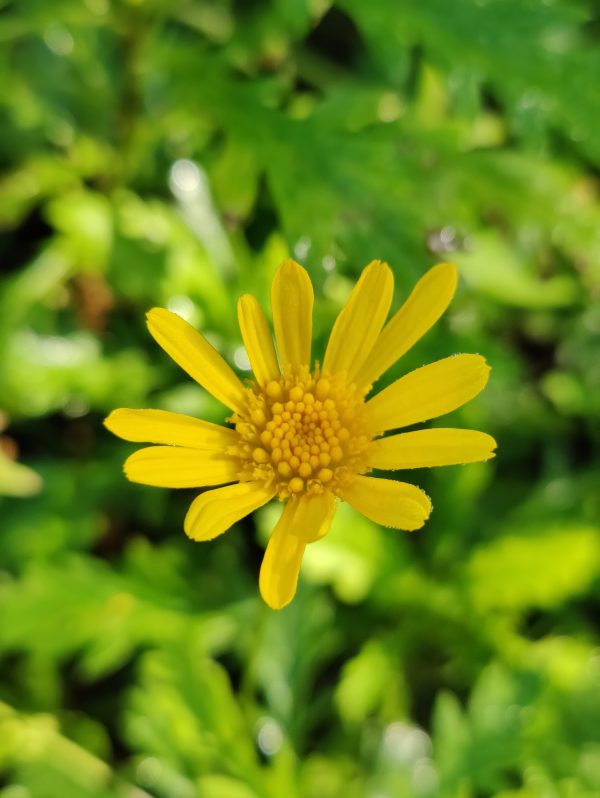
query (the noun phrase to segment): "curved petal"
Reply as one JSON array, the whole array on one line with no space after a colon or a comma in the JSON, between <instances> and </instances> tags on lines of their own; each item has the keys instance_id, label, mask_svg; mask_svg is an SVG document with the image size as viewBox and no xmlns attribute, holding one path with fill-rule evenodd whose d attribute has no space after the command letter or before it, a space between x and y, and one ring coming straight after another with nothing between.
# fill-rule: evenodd
<instances>
[{"instance_id":1,"label":"curved petal","mask_svg":"<svg viewBox=\"0 0 600 798\"><path fill-rule=\"evenodd\" d=\"M363 476L358 476L343 490L342 498L361 513L374 522L386 526L411 531L421 528L431 513L431 502L424 492L411 484L385 479Z\"/></svg>"},{"instance_id":2,"label":"curved petal","mask_svg":"<svg viewBox=\"0 0 600 798\"><path fill-rule=\"evenodd\" d=\"M448 413L468 402L484 388L488 380L490 368L482 356L473 354L462 354L452 356L415 370L393 383L367 402L366 406L374 429L381 432L425 421Z\"/></svg>"},{"instance_id":3,"label":"curved petal","mask_svg":"<svg viewBox=\"0 0 600 798\"><path fill-rule=\"evenodd\" d=\"M272 286L271 297L274 328L279 354L279 361L283 371L296 370L302 366L310 367L311 356L313 289L309 276L305 269L292 260L286 260L281 264L274 277Z\"/></svg>"},{"instance_id":4,"label":"curved petal","mask_svg":"<svg viewBox=\"0 0 600 798\"><path fill-rule=\"evenodd\" d=\"M394 470L470 463L489 460L495 456L496 440L486 433L467 429L448 429L436 428L397 434L374 442L371 456L368 465L373 468Z\"/></svg>"},{"instance_id":5,"label":"curved petal","mask_svg":"<svg viewBox=\"0 0 600 798\"><path fill-rule=\"evenodd\" d=\"M453 264L441 263L430 269L419 281L406 301L390 320L381 333L370 353L368 359L363 364L356 377L357 384L365 391L389 368L419 340L437 321L447 308L455 292L457 281L457 270Z\"/></svg>"},{"instance_id":6,"label":"curved petal","mask_svg":"<svg viewBox=\"0 0 600 798\"><path fill-rule=\"evenodd\" d=\"M292 600L296 592L299 572L306 544L302 539L288 532L288 514L286 505L281 517L270 538L262 562L259 579L259 587L261 595L266 604L273 609L281 609Z\"/></svg>"},{"instance_id":7,"label":"curved petal","mask_svg":"<svg viewBox=\"0 0 600 798\"><path fill-rule=\"evenodd\" d=\"M124 470L127 478L134 482L160 487L178 488L212 486L238 480L239 465L235 460L196 449L171 446L153 446L138 450L125 461Z\"/></svg>"},{"instance_id":8,"label":"curved petal","mask_svg":"<svg viewBox=\"0 0 600 798\"><path fill-rule=\"evenodd\" d=\"M242 336L252 369L258 383L262 386L273 380L277 380L281 377L272 336L265 316L256 298L250 295L243 295L238 302L238 320Z\"/></svg>"},{"instance_id":9,"label":"curved petal","mask_svg":"<svg viewBox=\"0 0 600 798\"><path fill-rule=\"evenodd\" d=\"M364 269L346 304L338 316L331 332L323 364L323 368L333 374L346 371L349 380L353 377L367 358L385 322L392 301L394 280L392 272L388 265L380 261L374 261Z\"/></svg>"},{"instance_id":10,"label":"curved petal","mask_svg":"<svg viewBox=\"0 0 600 798\"><path fill-rule=\"evenodd\" d=\"M266 488L263 483L255 482L245 482L230 485L205 492L196 498L192 503L189 509L184 522L184 528L187 535L197 541L205 541L213 539L225 532L235 523L269 501L275 494L275 490Z\"/></svg>"},{"instance_id":11,"label":"curved petal","mask_svg":"<svg viewBox=\"0 0 600 798\"><path fill-rule=\"evenodd\" d=\"M313 542L322 538L328 533L336 510L337 504L335 495L331 491L326 491L320 495L304 496L300 498L292 498L288 502L293 517L290 522L290 533L299 537L306 543Z\"/></svg>"},{"instance_id":12,"label":"curved petal","mask_svg":"<svg viewBox=\"0 0 600 798\"><path fill-rule=\"evenodd\" d=\"M245 397L245 390L243 385L230 367L221 356L202 335L178 315L162 308L154 308L147 313L147 322L150 333L167 354L185 371L216 398L228 407L236 411L242 408Z\"/></svg>"},{"instance_id":13,"label":"curved petal","mask_svg":"<svg viewBox=\"0 0 600 798\"><path fill-rule=\"evenodd\" d=\"M121 408L114 411L104 420L104 425L114 434L128 441L172 445L224 453L227 447L237 443L238 437L234 430L199 419L184 415L161 410L153 410Z\"/></svg>"},{"instance_id":14,"label":"curved petal","mask_svg":"<svg viewBox=\"0 0 600 798\"><path fill-rule=\"evenodd\" d=\"M295 595L302 557L307 543L318 539L328 532L335 511L336 503L335 497L331 493L327 492L319 496L306 496L288 501L269 541L262 563L259 580L260 592L265 602L273 609L280 609L289 603Z\"/></svg>"}]
</instances>

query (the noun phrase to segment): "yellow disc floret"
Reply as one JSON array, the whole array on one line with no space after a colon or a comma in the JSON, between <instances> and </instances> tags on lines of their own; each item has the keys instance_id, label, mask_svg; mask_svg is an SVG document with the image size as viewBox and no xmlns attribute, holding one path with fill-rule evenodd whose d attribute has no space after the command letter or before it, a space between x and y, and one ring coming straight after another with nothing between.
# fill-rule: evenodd
<instances>
[{"instance_id":1,"label":"yellow disc floret","mask_svg":"<svg viewBox=\"0 0 600 798\"><path fill-rule=\"evenodd\" d=\"M354 474L367 472L368 448L372 437L368 428L363 398L353 384L348 384L343 375L325 375L318 368L312 373L305 369L294 375L271 381L262 387L254 383L248 388L245 408L230 419L239 435L239 443L231 448L229 453L240 459L240 481L259 481L268 486L274 486L280 499L300 494L320 494L326 489L336 492Z\"/></svg>"}]
</instances>

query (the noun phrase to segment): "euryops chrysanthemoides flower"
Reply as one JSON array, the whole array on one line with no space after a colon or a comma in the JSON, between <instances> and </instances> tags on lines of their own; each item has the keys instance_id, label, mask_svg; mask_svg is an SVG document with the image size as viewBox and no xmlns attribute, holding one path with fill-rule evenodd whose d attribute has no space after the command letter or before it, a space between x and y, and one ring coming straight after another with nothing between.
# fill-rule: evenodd
<instances>
[{"instance_id":1,"label":"euryops chrysanthemoides flower","mask_svg":"<svg viewBox=\"0 0 600 798\"><path fill-rule=\"evenodd\" d=\"M366 267L334 324L322 364L314 363L311 356L313 288L306 270L290 259L280 266L273 280L271 299L275 342L264 314L255 297L246 294L239 299L237 316L255 380L243 382L204 337L178 315L157 307L148 313L148 329L159 345L196 381L232 411L225 426L161 410L118 409L104 421L108 429L125 440L158 444L137 450L125 463L125 475L134 482L169 488L207 487L191 504L183 525L188 536L197 541L211 540L272 499L283 502L283 511L266 548L259 579L261 595L270 607L280 609L292 600L305 547L327 534L340 498L378 524L404 530L420 529L432 511L429 497L413 484L369 475L373 469L393 470L467 463L491 459L496 445L493 437L475 430L438 428L393 432L450 413L477 395L485 387L490 370L483 357L473 354L454 355L412 371L371 397L372 386L441 316L454 294L457 278L455 266L440 263L425 274L401 308L386 322L393 294L393 274L386 264L376 260Z\"/></svg>"}]
</instances>

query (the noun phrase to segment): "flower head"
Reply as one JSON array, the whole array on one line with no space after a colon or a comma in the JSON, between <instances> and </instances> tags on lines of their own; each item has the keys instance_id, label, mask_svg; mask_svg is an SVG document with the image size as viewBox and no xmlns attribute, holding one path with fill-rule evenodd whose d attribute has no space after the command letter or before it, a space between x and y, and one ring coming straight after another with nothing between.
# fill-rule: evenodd
<instances>
[{"instance_id":1,"label":"flower head","mask_svg":"<svg viewBox=\"0 0 600 798\"><path fill-rule=\"evenodd\" d=\"M340 498L377 523L406 531L421 528L431 512L431 501L421 489L407 483L367 475L374 469L395 470L481 461L494 457L495 441L489 435L474 430L433 428L393 434L386 433L432 419L458 408L480 392L488 380L489 368L481 355L455 355L415 370L368 399L373 384L439 319L455 293L456 268L442 263L426 272L402 307L385 324L392 298L394 277L388 265L376 260L366 267L334 325L322 364L311 364L313 290L307 271L290 259L280 266L273 281L271 298L276 347L264 314L254 296L241 296L238 306L239 325L255 378L244 385L209 342L178 315L157 307L148 313L148 328L159 345L195 380L232 411L228 427L161 410L117 409L104 421L109 430L127 440L157 444L134 452L124 464L129 480L159 487L209 487L192 502L183 526L193 540L211 540L274 497L286 504L265 551L259 583L265 603L278 610L294 597L304 547L324 536L329 529Z\"/></svg>"}]
</instances>

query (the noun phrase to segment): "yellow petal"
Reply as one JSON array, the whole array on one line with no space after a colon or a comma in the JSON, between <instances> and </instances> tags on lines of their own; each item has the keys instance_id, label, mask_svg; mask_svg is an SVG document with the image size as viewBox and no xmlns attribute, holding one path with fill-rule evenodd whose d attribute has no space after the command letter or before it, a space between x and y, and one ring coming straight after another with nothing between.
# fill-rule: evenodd
<instances>
[{"instance_id":1,"label":"yellow petal","mask_svg":"<svg viewBox=\"0 0 600 798\"><path fill-rule=\"evenodd\" d=\"M153 446L138 450L125 461L124 468L126 476L132 481L152 486L178 488L211 486L236 481L238 477L239 465L232 459L196 449L171 446Z\"/></svg>"},{"instance_id":2,"label":"yellow petal","mask_svg":"<svg viewBox=\"0 0 600 798\"><path fill-rule=\"evenodd\" d=\"M297 371L300 366L310 366L311 353L313 290L309 276L305 269L292 260L286 260L281 264L274 277L272 286L271 297L274 328L279 354L279 360L282 370Z\"/></svg>"},{"instance_id":3,"label":"yellow petal","mask_svg":"<svg viewBox=\"0 0 600 798\"><path fill-rule=\"evenodd\" d=\"M261 482L245 482L230 485L207 491L199 496L192 502L184 522L184 528L187 535L197 541L206 541L215 538L228 530L232 525L270 500L275 494L275 490L266 488Z\"/></svg>"},{"instance_id":4,"label":"yellow petal","mask_svg":"<svg viewBox=\"0 0 600 798\"><path fill-rule=\"evenodd\" d=\"M435 323L447 308L455 292L457 280L457 270L453 264L441 263L429 270L419 281L406 301L384 328L356 377L357 384L365 390L374 382L419 340Z\"/></svg>"},{"instance_id":5,"label":"yellow petal","mask_svg":"<svg viewBox=\"0 0 600 798\"><path fill-rule=\"evenodd\" d=\"M336 510L337 503L334 494L326 490L323 494L293 498L288 501L290 517L290 533L299 537L306 543L313 542L322 538L328 533Z\"/></svg>"},{"instance_id":6,"label":"yellow petal","mask_svg":"<svg viewBox=\"0 0 600 798\"><path fill-rule=\"evenodd\" d=\"M388 265L380 261L373 261L362 273L346 304L338 316L331 333L324 360L323 367L332 374L346 371L350 380L354 376L369 354L385 322L392 299L393 291L393 274Z\"/></svg>"},{"instance_id":7,"label":"yellow petal","mask_svg":"<svg viewBox=\"0 0 600 798\"><path fill-rule=\"evenodd\" d=\"M413 371L396 381L367 402L369 416L374 429L379 432L402 427L432 419L452 411L469 401L484 388L488 380L490 368L482 356L471 354L460 354L438 361Z\"/></svg>"},{"instance_id":8,"label":"yellow petal","mask_svg":"<svg viewBox=\"0 0 600 798\"><path fill-rule=\"evenodd\" d=\"M329 531L336 507L336 497L327 491L319 496L306 496L288 501L268 543L261 568L259 582L260 592L265 602L273 609L280 609L289 603L295 595L299 571L306 544L320 539Z\"/></svg>"},{"instance_id":9,"label":"yellow petal","mask_svg":"<svg viewBox=\"0 0 600 798\"><path fill-rule=\"evenodd\" d=\"M448 429L437 428L403 433L387 437L375 442L369 462L369 467L383 469L404 469L462 464L487 460L495 456L496 440L486 433L467 429Z\"/></svg>"},{"instance_id":10,"label":"yellow petal","mask_svg":"<svg viewBox=\"0 0 600 798\"><path fill-rule=\"evenodd\" d=\"M148 329L156 341L183 370L226 406L234 410L240 410L245 400L245 388L230 367L219 354L198 331L176 314L161 308L153 308L147 315Z\"/></svg>"},{"instance_id":11,"label":"yellow petal","mask_svg":"<svg viewBox=\"0 0 600 798\"><path fill-rule=\"evenodd\" d=\"M358 476L341 492L341 497L361 513L374 522L386 526L411 531L421 528L431 513L431 502L423 491L410 484L391 480L362 476Z\"/></svg>"},{"instance_id":12,"label":"yellow petal","mask_svg":"<svg viewBox=\"0 0 600 798\"><path fill-rule=\"evenodd\" d=\"M306 543L300 536L290 533L296 511L291 503L287 503L268 543L262 562L259 579L259 588L263 599L267 605L273 609L280 609L287 605L293 598L296 591L299 572Z\"/></svg>"},{"instance_id":13,"label":"yellow petal","mask_svg":"<svg viewBox=\"0 0 600 798\"><path fill-rule=\"evenodd\" d=\"M307 544L319 539L328 533L336 508L336 497L327 491L319 496L306 496L288 501L268 543L260 571L259 585L261 594L266 603L274 610L280 610L294 598L303 554Z\"/></svg>"},{"instance_id":14,"label":"yellow petal","mask_svg":"<svg viewBox=\"0 0 600 798\"><path fill-rule=\"evenodd\" d=\"M256 298L250 295L243 295L238 302L238 318L244 344L257 382L262 386L273 380L277 380L281 377L271 332L264 314Z\"/></svg>"},{"instance_id":15,"label":"yellow petal","mask_svg":"<svg viewBox=\"0 0 600 798\"><path fill-rule=\"evenodd\" d=\"M180 414L159 410L150 410L121 408L114 411L104 420L104 424L111 432L127 441L174 445L224 453L227 447L237 443L238 437L234 430L199 419Z\"/></svg>"}]
</instances>

